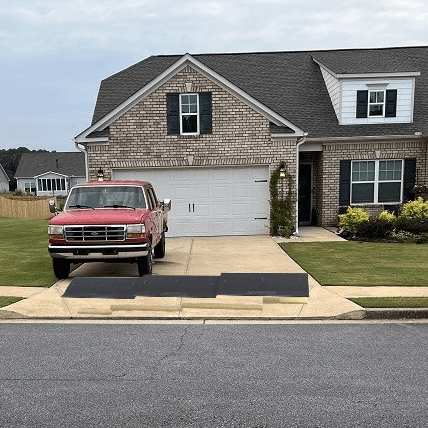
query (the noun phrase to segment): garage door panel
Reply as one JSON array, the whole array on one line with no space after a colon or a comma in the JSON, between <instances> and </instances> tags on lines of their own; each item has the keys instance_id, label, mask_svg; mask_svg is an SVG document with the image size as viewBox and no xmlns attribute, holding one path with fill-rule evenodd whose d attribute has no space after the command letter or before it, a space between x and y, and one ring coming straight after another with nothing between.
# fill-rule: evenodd
<instances>
[{"instance_id":1,"label":"garage door panel","mask_svg":"<svg viewBox=\"0 0 428 428\"><path fill-rule=\"evenodd\" d=\"M169 231L166 236L187 236L238 235L264 234L268 233L267 221L255 220L255 217L262 218L267 218L269 214L268 174L268 166L244 166L240 167L196 167L184 169L178 168L153 168L127 171L119 170L113 170L113 179L121 180L125 179L144 180L152 183L159 199L172 199L172 208L168 216ZM257 183L255 179L267 181ZM193 203L196 207L193 213Z\"/></svg>"}]
</instances>

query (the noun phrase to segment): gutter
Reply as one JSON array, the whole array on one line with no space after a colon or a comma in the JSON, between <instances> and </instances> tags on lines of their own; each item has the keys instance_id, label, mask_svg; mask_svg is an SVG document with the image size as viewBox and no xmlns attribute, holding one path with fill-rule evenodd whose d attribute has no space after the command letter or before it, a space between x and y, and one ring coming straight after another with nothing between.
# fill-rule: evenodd
<instances>
[{"instance_id":1,"label":"gutter","mask_svg":"<svg viewBox=\"0 0 428 428\"><path fill-rule=\"evenodd\" d=\"M308 133L304 133L304 136L297 139L296 150L296 189L295 220L295 232L292 234L298 236L298 223L299 201L299 147L306 141Z\"/></svg>"},{"instance_id":2,"label":"gutter","mask_svg":"<svg viewBox=\"0 0 428 428\"><path fill-rule=\"evenodd\" d=\"M85 169L86 181L89 181L88 160L88 155L86 147L82 143L83 148L79 147L79 143L76 142L76 139L73 139L74 143L77 150L84 153L85 159Z\"/></svg>"}]
</instances>

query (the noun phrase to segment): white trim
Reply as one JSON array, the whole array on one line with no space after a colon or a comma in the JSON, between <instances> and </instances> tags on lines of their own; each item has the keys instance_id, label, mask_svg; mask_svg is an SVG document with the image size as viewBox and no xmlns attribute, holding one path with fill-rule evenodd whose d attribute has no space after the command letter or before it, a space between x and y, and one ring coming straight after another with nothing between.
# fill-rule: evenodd
<instances>
[{"instance_id":1,"label":"white trim","mask_svg":"<svg viewBox=\"0 0 428 428\"><path fill-rule=\"evenodd\" d=\"M0 163L0 166L1 170L8 181L9 183L10 181L10 180L4 169Z\"/></svg>"},{"instance_id":2,"label":"white trim","mask_svg":"<svg viewBox=\"0 0 428 428\"><path fill-rule=\"evenodd\" d=\"M47 171L47 172L37 175L32 178L37 179L45 175L50 174L58 175L66 178L70 178L68 177L70 176L56 172L51 171Z\"/></svg>"},{"instance_id":3,"label":"white trim","mask_svg":"<svg viewBox=\"0 0 428 428\"><path fill-rule=\"evenodd\" d=\"M200 113L199 98L199 94L197 93L180 93L179 96L179 110L180 124L179 122L180 128L180 135L199 135L200 133ZM192 96L192 95L196 96L197 100L196 99L197 112L195 113L183 113L182 110L182 97L185 96ZM187 116L185 115L196 116L196 122L197 128L196 132L183 132L183 116Z\"/></svg>"},{"instance_id":4,"label":"white trim","mask_svg":"<svg viewBox=\"0 0 428 428\"><path fill-rule=\"evenodd\" d=\"M197 71L229 92L274 123L279 126L286 125L295 132L294 136L304 136L304 131L266 106L238 87L193 57L189 54L185 54L171 66L114 109L74 138L75 143L85 143L97 140L87 137L93 132L103 130L118 118L148 95L157 89L164 83L187 66L190 65Z\"/></svg>"},{"instance_id":5,"label":"white trim","mask_svg":"<svg viewBox=\"0 0 428 428\"><path fill-rule=\"evenodd\" d=\"M366 159L362 160L356 159L351 161L350 193L350 206L372 205L395 204L401 204L403 200L404 178L404 163L403 159ZM400 180L379 180L379 166L380 162L387 162L390 161L401 161L401 176ZM353 181L352 177L353 169L353 165L357 162L374 162L374 181ZM353 184L357 184L359 183L373 183L374 189L373 202L352 202L352 194ZM400 201L378 201L379 184L384 182L393 183L400 183Z\"/></svg>"}]
</instances>

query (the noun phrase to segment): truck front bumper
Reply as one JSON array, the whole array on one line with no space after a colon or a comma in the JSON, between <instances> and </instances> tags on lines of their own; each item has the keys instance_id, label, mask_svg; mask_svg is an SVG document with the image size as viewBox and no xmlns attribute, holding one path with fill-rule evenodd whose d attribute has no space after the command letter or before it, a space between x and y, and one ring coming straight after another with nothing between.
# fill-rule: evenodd
<instances>
[{"instance_id":1,"label":"truck front bumper","mask_svg":"<svg viewBox=\"0 0 428 428\"><path fill-rule=\"evenodd\" d=\"M143 257L148 255L149 246L148 242L143 244L133 245L104 245L82 246L65 246L49 245L48 249L52 258L56 258L81 261L98 260L100 261L108 259L130 259Z\"/></svg>"}]
</instances>

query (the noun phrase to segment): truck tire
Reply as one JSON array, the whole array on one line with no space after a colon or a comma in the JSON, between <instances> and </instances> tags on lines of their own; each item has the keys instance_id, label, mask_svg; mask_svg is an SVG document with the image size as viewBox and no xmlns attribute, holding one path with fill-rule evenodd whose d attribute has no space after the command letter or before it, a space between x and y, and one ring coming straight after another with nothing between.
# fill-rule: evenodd
<instances>
[{"instance_id":1,"label":"truck tire","mask_svg":"<svg viewBox=\"0 0 428 428\"><path fill-rule=\"evenodd\" d=\"M154 249L154 257L157 258L163 258L165 255L165 232L163 232L161 236L161 239Z\"/></svg>"},{"instance_id":2,"label":"truck tire","mask_svg":"<svg viewBox=\"0 0 428 428\"><path fill-rule=\"evenodd\" d=\"M138 273L140 277L144 275L151 275L152 273L152 260L153 256L151 246L150 244L149 248L148 255L144 257L137 258Z\"/></svg>"},{"instance_id":3,"label":"truck tire","mask_svg":"<svg viewBox=\"0 0 428 428\"><path fill-rule=\"evenodd\" d=\"M71 263L66 260L60 259L52 259L53 261L53 269L55 276L59 279L64 279L68 278L70 271L70 264Z\"/></svg>"}]
</instances>

